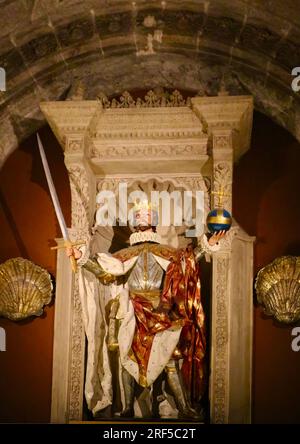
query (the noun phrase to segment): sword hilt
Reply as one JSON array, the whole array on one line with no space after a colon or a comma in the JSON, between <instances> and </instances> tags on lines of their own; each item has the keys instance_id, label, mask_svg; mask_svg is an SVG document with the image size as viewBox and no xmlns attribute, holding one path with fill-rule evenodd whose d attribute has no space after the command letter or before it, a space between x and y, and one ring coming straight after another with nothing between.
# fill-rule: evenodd
<instances>
[{"instance_id":1,"label":"sword hilt","mask_svg":"<svg viewBox=\"0 0 300 444\"><path fill-rule=\"evenodd\" d=\"M63 244L53 247L51 247L51 250L56 250L64 248L71 248L74 246L80 245L84 245L85 243L85 241L81 240L74 242L68 241L70 240L65 240ZM69 257L73 273L76 273L77 271L77 263L75 257L72 255L70 256Z\"/></svg>"},{"instance_id":2,"label":"sword hilt","mask_svg":"<svg viewBox=\"0 0 300 444\"><path fill-rule=\"evenodd\" d=\"M85 243L85 241L81 240L74 242L69 241L65 241L64 244L55 246L50 248L52 250L56 250L60 249L67 248L75 246L84 245ZM69 242L68 243L68 244L65 243Z\"/></svg>"}]
</instances>

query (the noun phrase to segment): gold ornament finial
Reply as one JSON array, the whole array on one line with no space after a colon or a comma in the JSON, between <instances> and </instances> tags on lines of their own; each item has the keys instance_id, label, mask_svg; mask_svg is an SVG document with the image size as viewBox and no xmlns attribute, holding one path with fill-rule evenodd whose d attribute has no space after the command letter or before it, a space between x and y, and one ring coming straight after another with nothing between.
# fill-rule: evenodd
<instances>
[{"instance_id":1,"label":"gold ornament finial","mask_svg":"<svg viewBox=\"0 0 300 444\"><path fill-rule=\"evenodd\" d=\"M219 208L221 208L223 205L224 197L231 197L231 193L225 193L224 187L221 186L219 189L219 191L212 191L211 194L216 195L218 199L218 201L215 206Z\"/></svg>"}]
</instances>

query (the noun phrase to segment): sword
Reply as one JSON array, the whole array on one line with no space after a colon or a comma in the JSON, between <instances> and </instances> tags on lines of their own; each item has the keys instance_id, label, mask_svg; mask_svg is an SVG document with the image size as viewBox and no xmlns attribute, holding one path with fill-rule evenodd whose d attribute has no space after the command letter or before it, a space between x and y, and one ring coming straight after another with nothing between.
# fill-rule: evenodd
<instances>
[{"instance_id":1,"label":"sword","mask_svg":"<svg viewBox=\"0 0 300 444\"><path fill-rule=\"evenodd\" d=\"M58 221L62 234L64 241L63 246L53 247L51 249L65 248L69 248L77 245L81 245L85 243L84 241L79 241L74 243L70 240L67 228L61 208L54 184L52 178L47 160L45 153L39 134L37 134L37 138L39 150L42 162L48 185L52 201ZM74 274L77 270L77 264L75 259L73 255L69 257Z\"/></svg>"}]
</instances>

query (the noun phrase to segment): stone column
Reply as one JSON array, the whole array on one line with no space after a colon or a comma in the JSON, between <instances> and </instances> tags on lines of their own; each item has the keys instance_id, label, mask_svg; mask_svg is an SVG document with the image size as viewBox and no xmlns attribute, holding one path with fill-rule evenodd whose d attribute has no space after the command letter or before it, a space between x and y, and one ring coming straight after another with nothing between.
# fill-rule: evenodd
<instances>
[{"instance_id":1,"label":"stone column","mask_svg":"<svg viewBox=\"0 0 300 444\"><path fill-rule=\"evenodd\" d=\"M83 394L84 390L84 370L85 338L78 284L78 275L73 275L71 271L69 261L66 257L64 250L59 250L58 256L57 275L56 304L55 331L53 365L52 408L51 422L63 422L82 419ZM96 190L95 179L86 159L87 142L84 136L76 134L67 136L65 154L65 163L68 169L71 189L72 207L72 227L70 231L71 240L82 240L89 244L90 236L90 227L92 223L95 209L95 196Z\"/></svg>"},{"instance_id":2,"label":"stone column","mask_svg":"<svg viewBox=\"0 0 300 444\"><path fill-rule=\"evenodd\" d=\"M226 242L226 246L223 242L220 250L213 255L213 274L212 281L213 285L212 292L213 297L212 304L212 319L211 342L212 346L211 363L210 395L211 411L211 421L214 423L227 423L229 414L229 307L231 266L230 255L230 242ZM214 130L212 133L212 152L213 164L212 191L223 191L228 195L224 198L223 205L229 211L231 211L232 172L233 160L232 131L229 128L228 130ZM212 208L216 207L218 203L218 196L212 193Z\"/></svg>"},{"instance_id":3,"label":"stone column","mask_svg":"<svg viewBox=\"0 0 300 444\"><path fill-rule=\"evenodd\" d=\"M51 423L64 423L68 421L69 415L69 399L70 349L72 317L72 306L73 302L72 298L74 283L74 276L72 272L69 259L65 255L64 249L59 249L57 255L56 291L55 302L54 336L53 359L52 386ZM58 247L63 245L63 239L57 239Z\"/></svg>"},{"instance_id":4,"label":"stone column","mask_svg":"<svg viewBox=\"0 0 300 444\"><path fill-rule=\"evenodd\" d=\"M211 405L211 423L251 423L252 341L253 296L252 292L253 278L253 246L254 238L249 236L233 221L232 228L221 243L221 249L213 255L212 321L211 342L212 346L211 357L210 399ZM212 190L217 191L221 189L228 195L224 198L222 206L231 212L232 204L231 192L232 192L233 151L231 130L214 130L212 134L213 175ZM217 195L212 195L212 206L216 207L218 203Z\"/></svg>"}]
</instances>

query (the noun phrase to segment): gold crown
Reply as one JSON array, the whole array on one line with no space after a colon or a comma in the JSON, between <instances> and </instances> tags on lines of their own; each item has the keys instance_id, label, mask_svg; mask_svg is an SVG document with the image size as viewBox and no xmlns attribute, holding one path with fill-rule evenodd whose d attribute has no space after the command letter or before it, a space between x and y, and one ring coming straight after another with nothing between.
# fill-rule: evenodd
<instances>
[{"instance_id":1,"label":"gold crown","mask_svg":"<svg viewBox=\"0 0 300 444\"><path fill-rule=\"evenodd\" d=\"M135 212L142 210L146 210L157 211L157 205L156 205L151 202L149 204L148 200L143 200L145 201L138 201L140 202L135 201L134 203L133 210Z\"/></svg>"}]
</instances>

